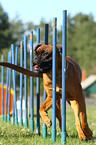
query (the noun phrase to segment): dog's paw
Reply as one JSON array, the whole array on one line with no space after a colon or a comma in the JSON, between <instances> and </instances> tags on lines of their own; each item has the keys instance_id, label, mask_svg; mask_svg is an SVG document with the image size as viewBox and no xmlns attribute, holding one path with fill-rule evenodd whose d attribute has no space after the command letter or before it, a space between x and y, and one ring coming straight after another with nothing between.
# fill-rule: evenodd
<instances>
[{"instance_id":1,"label":"dog's paw","mask_svg":"<svg viewBox=\"0 0 96 145\"><path fill-rule=\"evenodd\" d=\"M87 138L84 134L83 132L83 134L79 134L79 139L82 140L80 141L85 140L86 142Z\"/></svg>"},{"instance_id":2,"label":"dog's paw","mask_svg":"<svg viewBox=\"0 0 96 145\"><path fill-rule=\"evenodd\" d=\"M88 126L87 124L85 125L81 125L82 127L82 129L88 140L89 138L89 141L92 137L92 133L93 134L91 130Z\"/></svg>"},{"instance_id":3,"label":"dog's paw","mask_svg":"<svg viewBox=\"0 0 96 145\"><path fill-rule=\"evenodd\" d=\"M46 123L47 127L51 127L52 125L51 119L50 122L48 122Z\"/></svg>"},{"instance_id":4,"label":"dog's paw","mask_svg":"<svg viewBox=\"0 0 96 145\"><path fill-rule=\"evenodd\" d=\"M43 121L46 125L48 127L49 127L53 124L52 123L47 114L45 111L40 111L42 110L39 111Z\"/></svg>"},{"instance_id":5,"label":"dog's paw","mask_svg":"<svg viewBox=\"0 0 96 145\"><path fill-rule=\"evenodd\" d=\"M47 127L51 127L52 123L50 119L47 117L45 118L47 119L43 119L43 121L46 125Z\"/></svg>"}]
</instances>

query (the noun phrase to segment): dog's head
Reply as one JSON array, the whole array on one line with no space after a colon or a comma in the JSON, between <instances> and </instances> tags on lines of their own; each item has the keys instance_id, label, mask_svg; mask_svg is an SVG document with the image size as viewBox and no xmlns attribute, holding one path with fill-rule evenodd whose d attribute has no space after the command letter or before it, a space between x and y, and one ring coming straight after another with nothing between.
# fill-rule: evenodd
<instances>
[{"instance_id":1,"label":"dog's head","mask_svg":"<svg viewBox=\"0 0 96 145\"><path fill-rule=\"evenodd\" d=\"M35 47L35 51L34 58L32 61L33 65L35 68L35 72L38 73L45 73L51 70L52 68L52 56L53 46L51 45L43 45L40 43ZM58 44L57 46L58 50L59 54L61 53L59 52L61 49L59 48L61 48Z\"/></svg>"}]
</instances>

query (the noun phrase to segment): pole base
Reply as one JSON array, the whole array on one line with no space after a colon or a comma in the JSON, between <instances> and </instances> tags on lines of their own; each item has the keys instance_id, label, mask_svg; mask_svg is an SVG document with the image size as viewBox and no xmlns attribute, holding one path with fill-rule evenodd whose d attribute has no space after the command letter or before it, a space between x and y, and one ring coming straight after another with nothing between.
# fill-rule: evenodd
<instances>
[{"instance_id":1,"label":"pole base","mask_svg":"<svg viewBox=\"0 0 96 145\"><path fill-rule=\"evenodd\" d=\"M5 123L7 120L7 116L5 114L4 119Z\"/></svg>"},{"instance_id":2,"label":"pole base","mask_svg":"<svg viewBox=\"0 0 96 145\"><path fill-rule=\"evenodd\" d=\"M12 117L11 122L13 124L15 124L15 118Z\"/></svg>"},{"instance_id":3,"label":"pole base","mask_svg":"<svg viewBox=\"0 0 96 145\"><path fill-rule=\"evenodd\" d=\"M62 132L61 135L61 141L62 145L65 145L66 143L66 134L67 136L66 132Z\"/></svg>"},{"instance_id":4,"label":"pole base","mask_svg":"<svg viewBox=\"0 0 96 145\"><path fill-rule=\"evenodd\" d=\"M51 141L54 142L56 141L56 129L52 129L51 134Z\"/></svg>"},{"instance_id":5,"label":"pole base","mask_svg":"<svg viewBox=\"0 0 96 145\"><path fill-rule=\"evenodd\" d=\"M36 134L40 135L40 125L36 125Z\"/></svg>"},{"instance_id":6,"label":"pole base","mask_svg":"<svg viewBox=\"0 0 96 145\"><path fill-rule=\"evenodd\" d=\"M18 125L18 118L16 118L15 121L15 125Z\"/></svg>"},{"instance_id":7,"label":"pole base","mask_svg":"<svg viewBox=\"0 0 96 145\"><path fill-rule=\"evenodd\" d=\"M9 124L10 120L10 116L7 117L7 121Z\"/></svg>"},{"instance_id":8,"label":"pole base","mask_svg":"<svg viewBox=\"0 0 96 145\"><path fill-rule=\"evenodd\" d=\"M20 126L23 126L23 119L20 119Z\"/></svg>"},{"instance_id":9,"label":"pole base","mask_svg":"<svg viewBox=\"0 0 96 145\"><path fill-rule=\"evenodd\" d=\"M3 121L4 120L4 116L2 114L1 120Z\"/></svg>"},{"instance_id":10,"label":"pole base","mask_svg":"<svg viewBox=\"0 0 96 145\"><path fill-rule=\"evenodd\" d=\"M30 131L31 129L34 133L34 120L31 120L30 123Z\"/></svg>"},{"instance_id":11,"label":"pole base","mask_svg":"<svg viewBox=\"0 0 96 145\"><path fill-rule=\"evenodd\" d=\"M47 126L46 126L44 127L43 128L43 138L47 138Z\"/></svg>"},{"instance_id":12,"label":"pole base","mask_svg":"<svg viewBox=\"0 0 96 145\"><path fill-rule=\"evenodd\" d=\"M29 127L28 126L28 120L29 119L25 120L25 128Z\"/></svg>"}]
</instances>

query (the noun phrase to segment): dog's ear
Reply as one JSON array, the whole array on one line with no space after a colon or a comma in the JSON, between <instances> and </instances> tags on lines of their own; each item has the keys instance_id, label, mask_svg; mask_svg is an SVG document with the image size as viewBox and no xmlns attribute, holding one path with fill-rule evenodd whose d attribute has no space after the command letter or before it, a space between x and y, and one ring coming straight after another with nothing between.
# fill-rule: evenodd
<instances>
[{"instance_id":1,"label":"dog's ear","mask_svg":"<svg viewBox=\"0 0 96 145\"><path fill-rule=\"evenodd\" d=\"M38 44L37 44L34 50L35 50L35 52L36 54L36 50L43 44L40 43Z\"/></svg>"},{"instance_id":2,"label":"dog's ear","mask_svg":"<svg viewBox=\"0 0 96 145\"><path fill-rule=\"evenodd\" d=\"M62 45L58 45L57 43L56 47L58 51L60 54L61 56L62 54Z\"/></svg>"}]
</instances>

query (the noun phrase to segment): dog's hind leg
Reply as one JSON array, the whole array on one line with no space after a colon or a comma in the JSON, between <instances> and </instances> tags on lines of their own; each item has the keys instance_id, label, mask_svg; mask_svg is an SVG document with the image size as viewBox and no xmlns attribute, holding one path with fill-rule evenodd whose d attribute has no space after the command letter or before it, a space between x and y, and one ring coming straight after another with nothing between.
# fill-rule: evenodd
<instances>
[{"instance_id":1,"label":"dog's hind leg","mask_svg":"<svg viewBox=\"0 0 96 145\"><path fill-rule=\"evenodd\" d=\"M85 134L84 134L82 129L80 125L79 112L79 103L75 100L71 101L70 102L71 106L75 116L75 122L78 133L80 139L83 140L81 139L86 140L86 138Z\"/></svg>"},{"instance_id":2,"label":"dog's hind leg","mask_svg":"<svg viewBox=\"0 0 96 145\"><path fill-rule=\"evenodd\" d=\"M92 137L92 132L88 126L86 112L85 98L84 97L82 88L80 84L79 83L77 89L76 87L75 95L76 99L72 102L71 101L71 105L74 107L72 107L75 114L75 118L77 118L76 125L80 139L85 139L85 135L86 137L86 139L91 139ZM81 120L81 124L80 126L79 113L80 112ZM84 135L82 137L82 130L83 132Z\"/></svg>"},{"instance_id":3,"label":"dog's hind leg","mask_svg":"<svg viewBox=\"0 0 96 145\"><path fill-rule=\"evenodd\" d=\"M80 106L80 110L81 122L81 126L84 133L88 139L91 139L92 137L92 132L89 127L87 121L86 110L85 99L83 94L83 92L81 96L82 104L81 101L79 102L81 103Z\"/></svg>"}]
</instances>

